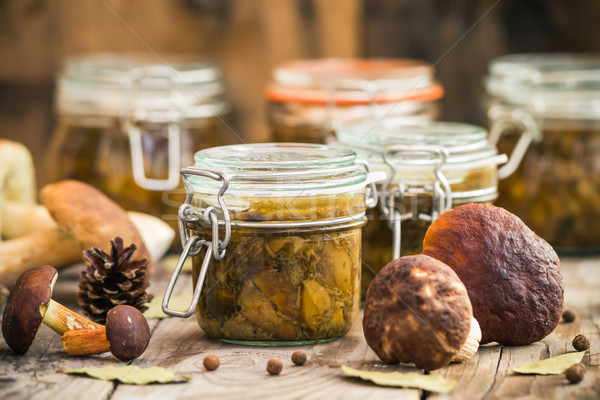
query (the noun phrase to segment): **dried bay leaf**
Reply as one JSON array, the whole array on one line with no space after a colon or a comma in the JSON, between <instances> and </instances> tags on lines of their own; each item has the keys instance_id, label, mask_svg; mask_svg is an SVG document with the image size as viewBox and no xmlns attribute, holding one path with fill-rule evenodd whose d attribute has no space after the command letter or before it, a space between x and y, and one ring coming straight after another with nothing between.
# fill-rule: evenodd
<instances>
[{"instance_id":1,"label":"dried bay leaf","mask_svg":"<svg viewBox=\"0 0 600 400\"><path fill-rule=\"evenodd\" d=\"M377 385L384 386L403 387L421 389L433 392L446 393L450 391L456 386L457 382L453 380L447 380L436 374L425 375L417 373L384 372L359 370L343 365L341 367L343 373L349 376L371 381Z\"/></svg>"},{"instance_id":2,"label":"dried bay leaf","mask_svg":"<svg viewBox=\"0 0 600 400\"><path fill-rule=\"evenodd\" d=\"M149 308L142 314L148 319L159 319L168 318L169 316L162 312L162 306L163 296L153 298L154 299L145 305ZM169 303L169 308L174 310L187 311L188 308L192 301L193 293L188 293L172 296Z\"/></svg>"},{"instance_id":3,"label":"dried bay leaf","mask_svg":"<svg viewBox=\"0 0 600 400\"><path fill-rule=\"evenodd\" d=\"M557 356L531 363L519 366L513 369L514 372L522 374L536 374L543 375L562 374L571 366L580 362L581 362L586 351L578 352L569 353Z\"/></svg>"},{"instance_id":4,"label":"dried bay leaf","mask_svg":"<svg viewBox=\"0 0 600 400\"><path fill-rule=\"evenodd\" d=\"M97 379L109 381L116 380L128 384L144 385L150 383L175 383L189 380L189 377L180 376L176 375L174 371L167 370L161 367L156 366L147 368L142 368L135 366L129 365L127 366L109 366L98 368L85 368L58 370L58 372L62 372L70 374L84 374Z\"/></svg>"}]
</instances>

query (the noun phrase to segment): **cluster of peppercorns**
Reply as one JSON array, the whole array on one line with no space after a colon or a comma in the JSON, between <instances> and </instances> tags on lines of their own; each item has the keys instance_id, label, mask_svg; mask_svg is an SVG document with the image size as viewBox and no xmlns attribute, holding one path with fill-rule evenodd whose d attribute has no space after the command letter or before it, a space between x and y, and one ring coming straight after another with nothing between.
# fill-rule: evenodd
<instances>
[{"instance_id":1,"label":"cluster of peppercorns","mask_svg":"<svg viewBox=\"0 0 600 400\"><path fill-rule=\"evenodd\" d=\"M271 375L276 375L280 374L283 368L283 364L281 360L274 358L268 361L267 366L267 372ZM206 370L213 371L217 369L220 365L220 359L215 355L207 355L203 360L203 364ZM305 352L301 350L297 350L292 353L291 359L294 364L300 366L305 364L307 360L307 356Z\"/></svg>"}]
</instances>

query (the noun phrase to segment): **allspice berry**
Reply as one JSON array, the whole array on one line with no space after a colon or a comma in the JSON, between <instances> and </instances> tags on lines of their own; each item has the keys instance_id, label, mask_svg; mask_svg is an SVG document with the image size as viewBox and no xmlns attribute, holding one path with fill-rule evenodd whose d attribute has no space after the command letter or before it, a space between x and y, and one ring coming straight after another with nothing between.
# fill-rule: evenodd
<instances>
[{"instance_id":1,"label":"allspice berry","mask_svg":"<svg viewBox=\"0 0 600 400\"><path fill-rule=\"evenodd\" d=\"M570 367L565 371L565 375L567 379L570 383L577 383L581 381L583 379L586 372L586 368L583 364L579 363Z\"/></svg>"},{"instance_id":2,"label":"allspice berry","mask_svg":"<svg viewBox=\"0 0 600 400\"><path fill-rule=\"evenodd\" d=\"M591 345L590 339L585 335L583 334L579 334L573 339L572 344L574 348L578 351L580 351L589 350Z\"/></svg>"},{"instance_id":3,"label":"allspice berry","mask_svg":"<svg viewBox=\"0 0 600 400\"><path fill-rule=\"evenodd\" d=\"M573 322L576 318L576 314L573 310L569 309L565 310L564 310L562 314L562 318L564 322L569 323Z\"/></svg>"},{"instance_id":4,"label":"allspice berry","mask_svg":"<svg viewBox=\"0 0 600 400\"><path fill-rule=\"evenodd\" d=\"M215 355L207 355L203 360L203 364L206 369L206 370L211 371L215 370L220 366L220 362L219 358Z\"/></svg>"},{"instance_id":5,"label":"allspice berry","mask_svg":"<svg viewBox=\"0 0 600 400\"><path fill-rule=\"evenodd\" d=\"M300 366L305 364L307 360L307 356L305 352L301 350L296 350L298 351L294 351L291 357L292 362L296 365Z\"/></svg>"},{"instance_id":6,"label":"allspice berry","mask_svg":"<svg viewBox=\"0 0 600 400\"><path fill-rule=\"evenodd\" d=\"M283 365L280 359L270 359L267 364L267 372L272 375L278 375L282 371Z\"/></svg>"}]
</instances>

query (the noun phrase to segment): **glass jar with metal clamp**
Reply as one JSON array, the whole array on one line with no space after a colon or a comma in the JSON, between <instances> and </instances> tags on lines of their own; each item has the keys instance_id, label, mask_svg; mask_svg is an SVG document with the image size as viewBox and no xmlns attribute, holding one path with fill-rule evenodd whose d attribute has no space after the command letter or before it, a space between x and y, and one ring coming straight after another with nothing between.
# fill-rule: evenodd
<instances>
[{"instance_id":1,"label":"glass jar with metal clamp","mask_svg":"<svg viewBox=\"0 0 600 400\"><path fill-rule=\"evenodd\" d=\"M560 252L581 253L600 253L600 54L554 54L525 54L505 56L492 61L486 85L490 100L488 111L490 123L490 142L497 143L499 150L512 153L509 162L499 170L500 183L498 204L515 213L530 227Z\"/></svg>"},{"instance_id":2,"label":"glass jar with metal clamp","mask_svg":"<svg viewBox=\"0 0 600 400\"><path fill-rule=\"evenodd\" d=\"M497 198L497 165L506 161L506 157L498 154L495 147L488 144L486 129L471 125L445 122L431 122L418 125L402 125L390 123L353 125L340 128L336 132L340 145L354 149L362 159L367 160L374 171L385 171L388 179L379 185L379 207L368 212L368 221L363 230L363 255L362 288L364 294L375 275L382 267L399 256L421 253L423 239L430 224L441 213L457 205L474 202L491 203Z\"/></svg>"},{"instance_id":3,"label":"glass jar with metal clamp","mask_svg":"<svg viewBox=\"0 0 600 400\"><path fill-rule=\"evenodd\" d=\"M157 59L135 54L91 54L70 60L58 81L56 99L58 119L45 160L45 175L42 180L49 182L65 179L77 179L93 185L108 195L125 208L158 216L177 226L177 209L184 199L184 189L180 183L179 169L192 163L194 152L202 148L229 143L223 141L226 126L223 120L228 109L224 94L224 85L217 64L180 56Z\"/></svg>"},{"instance_id":4,"label":"glass jar with metal clamp","mask_svg":"<svg viewBox=\"0 0 600 400\"><path fill-rule=\"evenodd\" d=\"M315 59L294 61L281 64L274 69L272 82L265 89L265 96L268 101L268 119L274 141L283 142L327 143L335 128L342 123L356 123L384 117L388 120L401 120L406 123L433 120L437 117L438 109L437 100L443 96L443 88L434 80L434 67L421 61L404 59Z\"/></svg>"},{"instance_id":5,"label":"glass jar with metal clamp","mask_svg":"<svg viewBox=\"0 0 600 400\"><path fill-rule=\"evenodd\" d=\"M382 173L368 173L365 163L358 161L353 151L314 144L268 143L217 147L196 152L194 166L181 170L188 194L179 211L180 232L184 249L167 290L163 304L164 313L186 318L195 312L200 326L207 335L228 342L255 345L294 345L332 340L345 334L357 318L360 300L361 229L366 220L365 214L367 207L374 207L377 201L377 192L373 182L384 177ZM182 266L188 256L192 257L193 277L195 288L193 301L186 313L169 309L169 299Z\"/></svg>"}]
</instances>

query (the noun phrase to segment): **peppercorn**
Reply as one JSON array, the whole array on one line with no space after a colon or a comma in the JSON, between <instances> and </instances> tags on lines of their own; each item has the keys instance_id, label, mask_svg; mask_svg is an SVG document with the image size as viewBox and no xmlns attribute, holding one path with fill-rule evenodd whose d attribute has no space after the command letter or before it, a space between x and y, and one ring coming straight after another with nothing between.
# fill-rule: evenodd
<instances>
[{"instance_id":1,"label":"peppercorn","mask_svg":"<svg viewBox=\"0 0 600 400\"><path fill-rule=\"evenodd\" d=\"M576 314L573 310L569 309L563 311L562 316L564 322L569 323L573 322L576 318Z\"/></svg>"},{"instance_id":2,"label":"peppercorn","mask_svg":"<svg viewBox=\"0 0 600 400\"><path fill-rule=\"evenodd\" d=\"M296 350L298 351L294 351L291 357L292 362L296 365L300 366L305 364L307 360L307 356L305 352L300 350Z\"/></svg>"},{"instance_id":3,"label":"peppercorn","mask_svg":"<svg viewBox=\"0 0 600 400\"><path fill-rule=\"evenodd\" d=\"M280 359L270 359L267 364L267 372L272 375L277 375L282 371L283 365Z\"/></svg>"},{"instance_id":4,"label":"peppercorn","mask_svg":"<svg viewBox=\"0 0 600 400\"><path fill-rule=\"evenodd\" d=\"M575 364L570 367L565 371L565 375L567 379L570 383L577 383L581 381L583 379L586 372L586 368L583 364L579 363Z\"/></svg>"},{"instance_id":5,"label":"peppercorn","mask_svg":"<svg viewBox=\"0 0 600 400\"><path fill-rule=\"evenodd\" d=\"M220 366L220 362L219 358L215 355L207 355L203 360L203 364L206 369L206 370L211 371L215 370Z\"/></svg>"},{"instance_id":6,"label":"peppercorn","mask_svg":"<svg viewBox=\"0 0 600 400\"><path fill-rule=\"evenodd\" d=\"M591 344L590 340L587 336L583 334L579 334L573 339L572 344L574 348L578 351L580 351L589 350Z\"/></svg>"}]
</instances>

